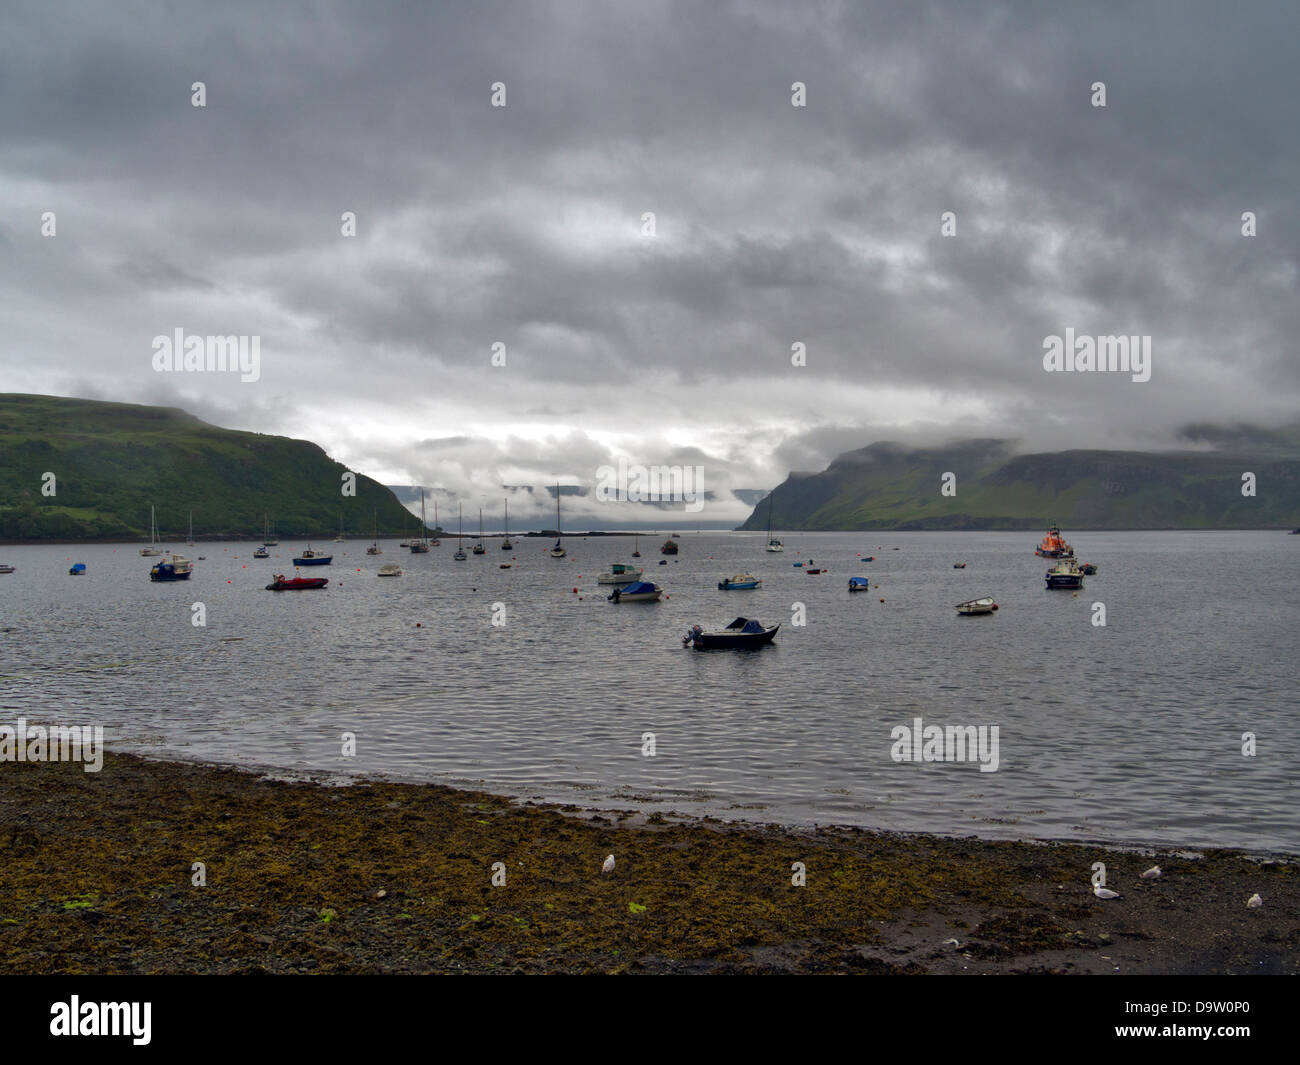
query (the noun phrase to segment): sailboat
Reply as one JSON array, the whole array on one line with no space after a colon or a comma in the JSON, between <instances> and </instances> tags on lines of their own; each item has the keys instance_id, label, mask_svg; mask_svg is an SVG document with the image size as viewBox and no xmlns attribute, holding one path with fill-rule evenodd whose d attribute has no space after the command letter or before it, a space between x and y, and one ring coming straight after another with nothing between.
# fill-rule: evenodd
<instances>
[{"instance_id":1,"label":"sailboat","mask_svg":"<svg viewBox=\"0 0 1300 1065\"><path fill-rule=\"evenodd\" d=\"M639 551L639 534L634 534L634 551L631 557L641 557L641 553Z\"/></svg>"},{"instance_id":2,"label":"sailboat","mask_svg":"<svg viewBox=\"0 0 1300 1065\"><path fill-rule=\"evenodd\" d=\"M374 540L371 546L366 549L366 555L379 555L383 553L378 544L377 535L377 508L375 508L374 515Z\"/></svg>"},{"instance_id":3,"label":"sailboat","mask_svg":"<svg viewBox=\"0 0 1300 1065\"><path fill-rule=\"evenodd\" d=\"M425 510L424 491L421 487L421 505L420 528L420 536L416 539L411 541L409 545L409 549L411 553L428 553L429 549L429 544L427 534L427 527L425 521Z\"/></svg>"},{"instance_id":4,"label":"sailboat","mask_svg":"<svg viewBox=\"0 0 1300 1065\"><path fill-rule=\"evenodd\" d=\"M266 514L264 512L264 536L263 547L278 546L278 541L275 537L273 525L268 523Z\"/></svg>"},{"instance_id":5,"label":"sailboat","mask_svg":"<svg viewBox=\"0 0 1300 1065\"><path fill-rule=\"evenodd\" d=\"M155 514L155 508L151 504L151 519L150 542L148 547L140 549L139 554L143 557L153 557L162 555L163 553L159 546L158 541Z\"/></svg>"},{"instance_id":6,"label":"sailboat","mask_svg":"<svg viewBox=\"0 0 1300 1065\"><path fill-rule=\"evenodd\" d=\"M343 515L340 511L340 524L339 535L334 540L335 543L341 543L346 542L343 531Z\"/></svg>"},{"instance_id":7,"label":"sailboat","mask_svg":"<svg viewBox=\"0 0 1300 1065\"><path fill-rule=\"evenodd\" d=\"M465 553L461 544L463 525L463 511L459 503L458 505L458 526L457 549L453 556L454 560L466 560L468 556Z\"/></svg>"},{"instance_id":8,"label":"sailboat","mask_svg":"<svg viewBox=\"0 0 1300 1065\"><path fill-rule=\"evenodd\" d=\"M440 528L438 520L438 514L437 503L435 499L435 524L434 528L436 533ZM435 534L435 537L430 541L433 546L441 546L441 541Z\"/></svg>"},{"instance_id":9,"label":"sailboat","mask_svg":"<svg viewBox=\"0 0 1300 1065\"><path fill-rule=\"evenodd\" d=\"M486 549L483 540L482 517L482 510L480 507L480 533L479 542L472 548L472 554L479 555L485 554Z\"/></svg>"},{"instance_id":10,"label":"sailboat","mask_svg":"<svg viewBox=\"0 0 1300 1065\"><path fill-rule=\"evenodd\" d=\"M189 546L194 546L195 542L193 538L193 528L192 509L189 513L189 530L186 545Z\"/></svg>"},{"instance_id":11,"label":"sailboat","mask_svg":"<svg viewBox=\"0 0 1300 1065\"><path fill-rule=\"evenodd\" d=\"M778 553L784 550L783 544L772 536L772 512L775 489L769 495L768 541L766 547L766 552Z\"/></svg>"},{"instance_id":12,"label":"sailboat","mask_svg":"<svg viewBox=\"0 0 1300 1065\"><path fill-rule=\"evenodd\" d=\"M508 528L508 498L503 501L505 510L505 519L504 523L505 531L505 536L500 548L503 550L510 550L514 547L509 537Z\"/></svg>"},{"instance_id":13,"label":"sailboat","mask_svg":"<svg viewBox=\"0 0 1300 1065\"><path fill-rule=\"evenodd\" d=\"M560 509L560 486L557 482L556 491L557 517L557 539L553 547L550 551L550 556L554 558L561 558L566 557L567 552L561 544L560 536L561 532Z\"/></svg>"}]
</instances>

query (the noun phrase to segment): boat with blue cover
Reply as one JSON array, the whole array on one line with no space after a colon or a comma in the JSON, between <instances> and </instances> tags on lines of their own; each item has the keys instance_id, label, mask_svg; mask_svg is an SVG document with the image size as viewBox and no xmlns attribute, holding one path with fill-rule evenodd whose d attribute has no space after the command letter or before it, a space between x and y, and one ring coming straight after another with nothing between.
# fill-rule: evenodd
<instances>
[{"instance_id":1,"label":"boat with blue cover","mask_svg":"<svg viewBox=\"0 0 1300 1065\"><path fill-rule=\"evenodd\" d=\"M70 567L69 572L70 575L84 575L86 572L86 565L83 563L75 563Z\"/></svg>"},{"instance_id":2,"label":"boat with blue cover","mask_svg":"<svg viewBox=\"0 0 1300 1065\"><path fill-rule=\"evenodd\" d=\"M751 575L734 575L718 583L718 590L745 590L756 589L761 586L761 579Z\"/></svg>"},{"instance_id":3,"label":"boat with blue cover","mask_svg":"<svg viewBox=\"0 0 1300 1065\"><path fill-rule=\"evenodd\" d=\"M732 648L756 648L771 643L779 628L779 624L768 627L756 620L739 617L723 629L707 631L698 625L693 626L683 638L683 646L692 646L697 650Z\"/></svg>"},{"instance_id":4,"label":"boat with blue cover","mask_svg":"<svg viewBox=\"0 0 1300 1065\"><path fill-rule=\"evenodd\" d=\"M661 587L651 582L638 581L615 589L606 599L614 603L627 602L646 602L657 601L661 598L663 591Z\"/></svg>"},{"instance_id":5,"label":"boat with blue cover","mask_svg":"<svg viewBox=\"0 0 1300 1065\"><path fill-rule=\"evenodd\" d=\"M868 577L850 577L848 585L849 592L868 591L870 586Z\"/></svg>"}]
</instances>

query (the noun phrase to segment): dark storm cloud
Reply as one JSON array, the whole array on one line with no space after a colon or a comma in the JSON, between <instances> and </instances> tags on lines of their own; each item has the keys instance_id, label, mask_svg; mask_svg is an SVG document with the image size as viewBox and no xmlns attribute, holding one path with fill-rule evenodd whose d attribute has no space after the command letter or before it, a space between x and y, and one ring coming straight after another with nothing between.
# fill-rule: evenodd
<instances>
[{"instance_id":1,"label":"dark storm cloud","mask_svg":"<svg viewBox=\"0 0 1300 1065\"><path fill-rule=\"evenodd\" d=\"M11 2L0 15L0 297L10 388L177 404L225 425L310 436L338 457L385 478L489 496L503 483L589 482L605 461L703 464L715 490L766 484L883 437L920 445L952 437L1005 436L1029 446L1169 446L1187 422L1278 422L1300 410L1296 100L1298 11L1292 4L1113 3L1062 11L1045 4L558 3L174 5L159 9ZM152 372L150 341L179 327L191 333L260 334L264 361L258 383ZM1152 381L1044 373L1042 338L1064 331L1153 335ZM1240 236L1242 212L1257 212L1259 236ZM40 236L43 211L57 212L58 237ZM807 83L807 108L789 105L793 81ZM956 212L957 236L939 235L941 212ZM1108 107L1090 106L1092 82L1105 81ZM191 107L192 82L206 83L207 108ZM489 106L495 81L507 84L507 108ZM356 212L357 237L340 235L342 212ZM808 366L791 366L792 343L806 344ZM505 344L507 366L489 364L493 343ZM654 212L656 235L642 235L643 213Z\"/></svg>"}]
</instances>

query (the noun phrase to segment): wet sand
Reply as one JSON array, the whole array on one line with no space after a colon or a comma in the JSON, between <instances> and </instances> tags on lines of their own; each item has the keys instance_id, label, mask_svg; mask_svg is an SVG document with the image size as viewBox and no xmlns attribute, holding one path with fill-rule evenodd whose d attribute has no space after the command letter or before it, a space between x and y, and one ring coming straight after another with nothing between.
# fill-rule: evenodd
<instances>
[{"instance_id":1,"label":"wet sand","mask_svg":"<svg viewBox=\"0 0 1300 1065\"><path fill-rule=\"evenodd\" d=\"M242 771L109 754L102 772L88 775L79 764L0 764L0 973L709 973L1300 973L1300 863L1219 851L1139 854L1088 846L951 839L833 827L807 830L538 806L440 786L380 783L343 787L273 781ZM1108 885L1124 897L1106 902L1091 894L1091 867L1105 861ZM194 862L206 863L206 887L192 884ZM1165 876L1144 882L1139 873L1158 862ZM796 861L806 868L806 887L791 885ZM495 862L504 863L505 886L492 886ZM610 852L617 861L611 876L599 870ZM1249 910L1245 902L1257 892L1265 906Z\"/></svg>"}]
</instances>

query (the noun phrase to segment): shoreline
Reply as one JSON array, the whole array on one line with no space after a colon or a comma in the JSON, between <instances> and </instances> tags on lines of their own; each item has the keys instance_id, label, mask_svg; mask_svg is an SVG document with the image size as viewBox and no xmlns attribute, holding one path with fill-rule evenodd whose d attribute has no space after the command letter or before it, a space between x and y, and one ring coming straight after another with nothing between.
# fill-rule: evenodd
<instances>
[{"instance_id":1,"label":"shoreline","mask_svg":"<svg viewBox=\"0 0 1300 1065\"><path fill-rule=\"evenodd\" d=\"M349 786L269 779L257 773L212 764L158 761L110 751L100 774L83 773L80 763L0 763L0 973L497 972L1234 973L1300 973L1300 863L1231 851L1156 849L1155 857L1104 846L903 834L833 826L805 828L524 802L440 785L356 780ZM1089 877L1099 860L1120 900L1094 898ZM806 885L792 886L793 864L802 862ZM193 884L195 861L205 864L206 886ZM1142 881L1140 872L1159 863L1163 877ZM599 871L609 853L617 859L611 876ZM1264 907L1246 908L1256 892Z\"/></svg>"},{"instance_id":2,"label":"shoreline","mask_svg":"<svg viewBox=\"0 0 1300 1065\"><path fill-rule=\"evenodd\" d=\"M657 531L590 530L578 532L530 531L508 534L513 539L549 539L558 535L568 538L645 536L650 538L679 532L682 536L733 533L758 536L767 534L764 528L732 528L702 529L691 526L676 527L666 526ZM1019 528L1001 527L921 528L805 529L782 530L785 535L802 533L844 535L902 533L1021 533L1038 529L1039 524ZM1072 533L1160 533L1177 532L1200 533L1251 532L1300 535L1300 530L1281 525L1264 527L1222 527L1112 528L1072 527ZM43 546L141 545L145 541L139 536L127 538L61 539L0 539L0 547ZM245 535L203 535L196 537L196 543L238 543L261 544L262 532ZM281 539L297 541L330 542L330 537L285 534ZM389 532L379 536L379 540L400 540L410 534L401 532ZM453 539L457 536L444 530L429 532L430 538ZM347 542L367 543L374 538L357 532ZM483 539L502 539L507 533L499 532L484 533ZM464 534L462 539L477 540L477 534Z\"/></svg>"}]
</instances>

